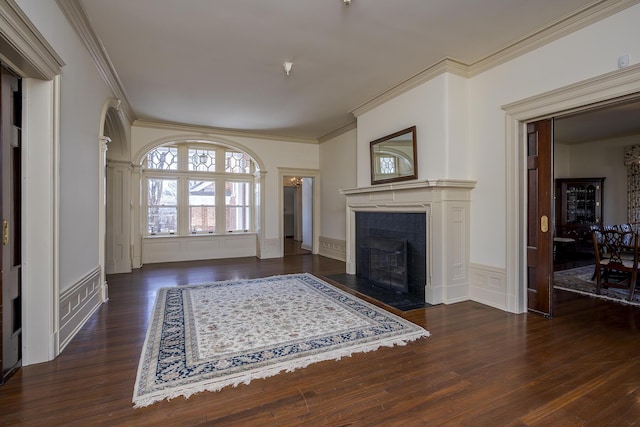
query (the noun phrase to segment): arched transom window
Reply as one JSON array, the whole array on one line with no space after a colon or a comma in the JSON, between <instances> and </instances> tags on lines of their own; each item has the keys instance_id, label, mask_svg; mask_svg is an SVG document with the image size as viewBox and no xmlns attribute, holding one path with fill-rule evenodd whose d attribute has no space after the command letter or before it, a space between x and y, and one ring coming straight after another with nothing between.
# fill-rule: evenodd
<instances>
[{"instance_id":1,"label":"arched transom window","mask_svg":"<svg viewBox=\"0 0 640 427\"><path fill-rule=\"evenodd\" d=\"M144 157L142 163L144 206L143 213L146 223L145 236L216 234L253 231L252 222L253 203L252 199L254 176L257 170L257 165L248 154L233 148L209 143L186 142L167 144L153 148Z\"/></svg>"}]
</instances>

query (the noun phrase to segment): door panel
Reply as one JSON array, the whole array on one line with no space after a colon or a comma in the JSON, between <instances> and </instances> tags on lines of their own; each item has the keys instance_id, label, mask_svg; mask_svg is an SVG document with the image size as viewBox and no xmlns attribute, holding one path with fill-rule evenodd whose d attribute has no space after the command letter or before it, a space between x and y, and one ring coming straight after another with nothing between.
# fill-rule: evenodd
<instances>
[{"instance_id":1,"label":"door panel","mask_svg":"<svg viewBox=\"0 0 640 427\"><path fill-rule=\"evenodd\" d=\"M2 356L0 381L4 382L21 364L22 339L21 258L21 182L22 170L21 141L22 101L20 80L6 69L2 67L1 74L0 97L0 136L1 192L2 236L1 251L2 270L0 274L1 301L0 305Z\"/></svg>"},{"instance_id":2,"label":"door panel","mask_svg":"<svg viewBox=\"0 0 640 427\"><path fill-rule=\"evenodd\" d=\"M530 312L552 317L552 278L553 268L552 247L553 243L552 186L553 179L552 156L552 119L549 119L527 124L527 294L528 308Z\"/></svg>"}]
</instances>

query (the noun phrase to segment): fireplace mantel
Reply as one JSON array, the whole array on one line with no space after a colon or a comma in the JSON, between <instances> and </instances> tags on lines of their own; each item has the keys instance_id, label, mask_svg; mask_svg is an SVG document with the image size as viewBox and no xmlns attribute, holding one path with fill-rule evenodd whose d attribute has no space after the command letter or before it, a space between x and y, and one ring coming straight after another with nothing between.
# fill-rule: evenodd
<instances>
[{"instance_id":1,"label":"fireplace mantel","mask_svg":"<svg viewBox=\"0 0 640 427\"><path fill-rule=\"evenodd\" d=\"M364 187L360 187L340 190L341 194L348 196L360 194L366 194L393 191L393 192L400 191L434 189L444 189L449 188L454 189L466 189L470 190L475 187L476 181L466 180L435 179L435 180L412 181L407 183L394 183L386 184Z\"/></svg>"},{"instance_id":2,"label":"fireplace mantel","mask_svg":"<svg viewBox=\"0 0 640 427\"><path fill-rule=\"evenodd\" d=\"M341 194L346 196L347 213L346 229L346 269L348 274L355 274L356 268L355 226L356 212L425 212L426 222L427 257L426 261L427 281L425 292L425 301L430 304L451 303L469 299L469 251L470 221L470 195L477 182L468 180L433 179L345 189L340 190Z\"/></svg>"}]
</instances>

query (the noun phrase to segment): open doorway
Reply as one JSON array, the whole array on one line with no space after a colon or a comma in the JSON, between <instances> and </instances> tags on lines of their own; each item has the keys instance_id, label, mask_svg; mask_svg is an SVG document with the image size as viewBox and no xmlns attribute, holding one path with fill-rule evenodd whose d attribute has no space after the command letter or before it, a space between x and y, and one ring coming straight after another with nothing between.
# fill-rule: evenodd
<instances>
[{"instance_id":1,"label":"open doorway","mask_svg":"<svg viewBox=\"0 0 640 427\"><path fill-rule=\"evenodd\" d=\"M640 152L640 97L556 118L554 129L554 155L555 225L553 256L553 287L589 293L595 289L595 249L591 230L600 227L630 227L637 232L640 224L638 213L634 177L638 175L637 159L630 159L630 153ZM603 290L606 296L625 298L624 290Z\"/></svg>"},{"instance_id":2,"label":"open doorway","mask_svg":"<svg viewBox=\"0 0 640 427\"><path fill-rule=\"evenodd\" d=\"M283 183L283 225L284 243L283 256L311 254L313 250L313 177L289 176L284 176Z\"/></svg>"},{"instance_id":3,"label":"open doorway","mask_svg":"<svg viewBox=\"0 0 640 427\"><path fill-rule=\"evenodd\" d=\"M506 246L507 246L505 280L508 297L505 304L506 310L518 313L527 313L527 253L526 231L529 226L527 214L526 199L527 178L525 164L527 152L527 143L526 124L535 120L590 110L596 107L603 107L627 100L640 99L637 82L640 77L640 67L628 67L623 69L557 89L547 93L530 97L504 106L506 125ZM550 256L548 263L553 263Z\"/></svg>"}]
</instances>

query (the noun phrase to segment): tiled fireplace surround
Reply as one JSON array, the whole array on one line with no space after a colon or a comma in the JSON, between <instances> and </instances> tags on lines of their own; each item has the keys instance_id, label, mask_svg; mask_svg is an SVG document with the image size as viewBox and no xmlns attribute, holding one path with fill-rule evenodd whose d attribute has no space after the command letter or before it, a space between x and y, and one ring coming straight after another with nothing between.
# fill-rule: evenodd
<instances>
[{"instance_id":1,"label":"tiled fireplace surround","mask_svg":"<svg viewBox=\"0 0 640 427\"><path fill-rule=\"evenodd\" d=\"M347 212L346 233L346 269L348 274L356 274L356 212L372 212L385 213L392 212L425 213L426 227L426 257L425 261L427 276L425 291L425 302L433 304L458 302L469 298L469 250L470 194L475 185L475 181L442 179L438 180L414 181L406 183L387 184L340 190L346 197Z\"/></svg>"}]
</instances>

